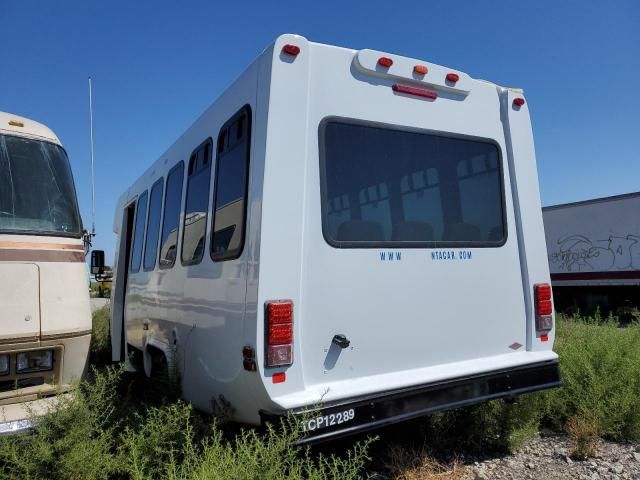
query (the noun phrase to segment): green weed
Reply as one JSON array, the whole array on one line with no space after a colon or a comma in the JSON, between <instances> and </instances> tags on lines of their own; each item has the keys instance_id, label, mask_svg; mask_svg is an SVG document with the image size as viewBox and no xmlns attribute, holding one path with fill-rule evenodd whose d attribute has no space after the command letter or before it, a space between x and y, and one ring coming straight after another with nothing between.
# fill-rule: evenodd
<instances>
[{"instance_id":1,"label":"green weed","mask_svg":"<svg viewBox=\"0 0 640 480\"><path fill-rule=\"evenodd\" d=\"M592 418L598 424L601 435L609 439L620 441L631 441L640 439L640 324L636 323L621 328L614 318L602 319L597 316L590 318L571 317L559 319L555 350L559 353L563 384L561 388L546 392L545 418L554 429L562 430L568 419L577 416Z\"/></svg>"},{"instance_id":2,"label":"green weed","mask_svg":"<svg viewBox=\"0 0 640 480\"><path fill-rule=\"evenodd\" d=\"M111 348L110 325L110 305L107 304L93 313L92 318L92 335L90 351L91 357L91 364L95 366L105 366L111 362Z\"/></svg>"},{"instance_id":3,"label":"green weed","mask_svg":"<svg viewBox=\"0 0 640 480\"><path fill-rule=\"evenodd\" d=\"M35 433L0 438L0 479L87 479L91 480L124 479L138 480L157 479L183 480L192 479L306 479L319 480L360 478L369 459L366 454L372 439L357 443L341 455L312 454L310 450L293 446L300 434L299 422L287 421L279 428L270 425L263 434L251 428L227 437L214 421L209 418L209 427L204 426L205 419L194 414L189 406L178 400L155 406L148 406L128 400L131 378L124 373L123 366L93 371L91 378L75 386L70 395L61 398L57 407L44 416L35 418Z\"/></svg>"}]
</instances>

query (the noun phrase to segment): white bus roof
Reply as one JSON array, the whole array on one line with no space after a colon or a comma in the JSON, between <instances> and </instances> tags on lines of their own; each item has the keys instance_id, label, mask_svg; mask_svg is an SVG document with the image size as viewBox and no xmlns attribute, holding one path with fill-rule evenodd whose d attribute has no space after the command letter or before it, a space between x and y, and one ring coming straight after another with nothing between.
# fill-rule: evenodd
<instances>
[{"instance_id":1,"label":"white bus roof","mask_svg":"<svg viewBox=\"0 0 640 480\"><path fill-rule=\"evenodd\" d=\"M30 119L6 112L0 111L0 134L5 134L44 140L60 145L62 144L53 131L45 125Z\"/></svg>"}]
</instances>

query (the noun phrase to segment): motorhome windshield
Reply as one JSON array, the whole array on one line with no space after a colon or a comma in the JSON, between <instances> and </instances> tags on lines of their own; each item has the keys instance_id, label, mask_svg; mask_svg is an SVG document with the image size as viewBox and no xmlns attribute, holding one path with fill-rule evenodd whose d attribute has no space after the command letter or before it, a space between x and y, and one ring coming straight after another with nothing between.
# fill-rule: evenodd
<instances>
[{"instance_id":1,"label":"motorhome windshield","mask_svg":"<svg viewBox=\"0 0 640 480\"><path fill-rule=\"evenodd\" d=\"M81 236L81 224L71 170L66 153L60 146L48 142L7 135L0 135L0 232L19 233L31 233L70 236Z\"/></svg>"}]
</instances>

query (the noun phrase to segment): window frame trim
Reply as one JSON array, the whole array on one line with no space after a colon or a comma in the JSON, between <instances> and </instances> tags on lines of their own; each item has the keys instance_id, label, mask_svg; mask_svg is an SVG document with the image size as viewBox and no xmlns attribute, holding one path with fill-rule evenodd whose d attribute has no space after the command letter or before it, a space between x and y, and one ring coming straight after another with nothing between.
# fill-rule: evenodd
<instances>
[{"instance_id":1,"label":"window frame trim","mask_svg":"<svg viewBox=\"0 0 640 480\"><path fill-rule=\"evenodd\" d=\"M162 237L166 216L167 195L166 194L169 178L173 172L179 170L180 166L182 169L182 178L180 194L180 202L178 210L178 218L177 227L178 231L176 237L176 252L178 249L179 244L181 241L181 237L180 232L182 225L181 219L183 211L184 181L185 164L184 160L180 160L167 172L163 197L162 216L162 221L158 241L158 243ZM158 245L157 260L156 258L157 264L159 270L168 270L173 268L176 263L176 259L169 265L163 265L161 261L161 244L159 243Z\"/></svg>"},{"instance_id":2,"label":"window frame trim","mask_svg":"<svg viewBox=\"0 0 640 480\"><path fill-rule=\"evenodd\" d=\"M239 259L243 255L247 234L247 229L249 194L249 187L251 160L251 156L253 148L253 112L250 104L248 102L235 112L219 129L217 139L216 146L215 167L213 177L213 190L211 210L211 219L210 246L209 251L211 260L216 263ZM246 163L245 182L245 195L243 208L242 227L242 234L239 248L231 254L219 255L214 255L213 246L216 213L217 193L217 185L219 169L219 155L217 148L221 133L233 123L242 113L247 113L248 123L246 133L248 140L248 146L245 158Z\"/></svg>"},{"instance_id":3,"label":"window frame trim","mask_svg":"<svg viewBox=\"0 0 640 480\"><path fill-rule=\"evenodd\" d=\"M148 190L149 191L149 195L145 228L144 249L142 261L142 270L146 272L150 272L155 270L158 263L158 256L154 254L154 263L151 268L147 268L145 264L149 234L148 227L149 229L150 211L151 201L153 189L160 184L162 185L161 197L159 226L162 227L163 219L163 211L165 183L165 178L162 176L154 182ZM158 247L159 239L161 232L161 227L158 230L156 241L156 250Z\"/></svg>"},{"instance_id":4,"label":"window frame trim","mask_svg":"<svg viewBox=\"0 0 640 480\"><path fill-rule=\"evenodd\" d=\"M213 147L212 137L209 136L195 148L192 151L189 157L185 170L187 174L183 181L186 179L186 188L184 192L184 201L181 206L182 224L182 233L180 237L180 261L182 266L186 267L198 265L201 263L205 256L204 250L206 249L207 235L207 230L209 218L209 198L211 191L211 177L213 157L212 151ZM197 152L207 144L210 144L208 168L209 169L207 195L207 207L205 211L205 224L203 253L201 257L196 261L191 260L185 261L183 257L184 242L186 214L186 206L189 190L189 167L193 154Z\"/></svg>"},{"instance_id":5,"label":"window frame trim","mask_svg":"<svg viewBox=\"0 0 640 480\"><path fill-rule=\"evenodd\" d=\"M137 274L142 270L144 257L146 230L148 212L149 196L149 190L147 188L135 198L134 226L132 234L131 249L129 270L129 274ZM143 195L147 195L147 198L143 226L140 263L134 272L133 265L134 256L133 254L135 242L135 238L137 231L137 222L139 210L139 200Z\"/></svg>"},{"instance_id":6,"label":"window frame trim","mask_svg":"<svg viewBox=\"0 0 640 480\"><path fill-rule=\"evenodd\" d=\"M499 248L505 245L509 238L505 187L506 183L504 165L504 157L501 145L494 139L490 138L409 126L331 115L323 118L319 123L318 129L320 196L321 227L324 240L329 246L339 249L402 249L406 248L417 249L470 248ZM440 137L479 142L493 145L497 150L502 215L503 237L498 241L483 240L478 242L460 241L362 241L342 241L331 238L328 232L328 214L325 199L327 192L326 163L326 128L329 123L339 123L351 125L386 129L403 132L425 134Z\"/></svg>"}]
</instances>

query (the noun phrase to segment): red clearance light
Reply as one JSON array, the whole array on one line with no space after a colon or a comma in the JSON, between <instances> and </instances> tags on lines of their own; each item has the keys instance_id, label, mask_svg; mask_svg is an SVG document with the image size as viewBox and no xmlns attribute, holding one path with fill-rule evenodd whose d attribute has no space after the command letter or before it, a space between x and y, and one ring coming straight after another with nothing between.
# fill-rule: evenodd
<instances>
[{"instance_id":1,"label":"red clearance light","mask_svg":"<svg viewBox=\"0 0 640 480\"><path fill-rule=\"evenodd\" d=\"M272 383L276 384L285 382L286 380L286 372L277 372L279 373L274 373L272 376Z\"/></svg>"},{"instance_id":2,"label":"red clearance light","mask_svg":"<svg viewBox=\"0 0 640 480\"><path fill-rule=\"evenodd\" d=\"M282 51L287 54L289 55L296 56L300 53L300 49L297 45L287 44L283 46Z\"/></svg>"},{"instance_id":3,"label":"red clearance light","mask_svg":"<svg viewBox=\"0 0 640 480\"><path fill-rule=\"evenodd\" d=\"M387 57L379 57L377 64L381 66L387 68L391 67L393 65L393 61L391 58Z\"/></svg>"},{"instance_id":4,"label":"red clearance light","mask_svg":"<svg viewBox=\"0 0 640 480\"><path fill-rule=\"evenodd\" d=\"M413 72L419 75L425 75L428 73L428 69L426 66L422 65L415 65L413 70L415 71Z\"/></svg>"},{"instance_id":5,"label":"red clearance light","mask_svg":"<svg viewBox=\"0 0 640 480\"><path fill-rule=\"evenodd\" d=\"M418 96L430 99L435 100L438 96L436 92L420 88L404 85L398 84L394 84L391 89L395 92Z\"/></svg>"},{"instance_id":6,"label":"red clearance light","mask_svg":"<svg viewBox=\"0 0 640 480\"><path fill-rule=\"evenodd\" d=\"M548 335L546 334L544 334L540 336L540 340L543 342L547 342L548 340Z\"/></svg>"},{"instance_id":7,"label":"red clearance light","mask_svg":"<svg viewBox=\"0 0 640 480\"><path fill-rule=\"evenodd\" d=\"M538 314L541 315L551 315L552 311L552 304L550 300L538 300L537 303Z\"/></svg>"},{"instance_id":8,"label":"red clearance light","mask_svg":"<svg viewBox=\"0 0 640 480\"><path fill-rule=\"evenodd\" d=\"M459 75L454 73L449 73L446 75L446 79L447 81L455 83L459 81Z\"/></svg>"},{"instance_id":9,"label":"red clearance light","mask_svg":"<svg viewBox=\"0 0 640 480\"><path fill-rule=\"evenodd\" d=\"M536 290L536 309L538 315L552 315L551 290L550 285L546 284L538 284L535 286Z\"/></svg>"},{"instance_id":10,"label":"red clearance light","mask_svg":"<svg viewBox=\"0 0 640 480\"><path fill-rule=\"evenodd\" d=\"M287 366L292 364L293 360L292 354L293 350L293 303L289 300L280 300L266 302L265 315L265 367Z\"/></svg>"},{"instance_id":11,"label":"red clearance light","mask_svg":"<svg viewBox=\"0 0 640 480\"><path fill-rule=\"evenodd\" d=\"M525 104L525 100L523 98L519 97L518 97L513 100L513 105L516 106L520 107L524 105Z\"/></svg>"},{"instance_id":12,"label":"red clearance light","mask_svg":"<svg viewBox=\"0 0 640 480\"><path fill-rule=\"evenodd\" d=\"M536 284L534 287L535 307L536 323L536 327L539 332L547 332L553 328L553 319L552 292L550 284Z\"/></svg>"},{"instance_id":13,"label":"red clearance light","mask_svg":"<svg viewBox=\"0 0 640 480\"><path fill-rule=\"evenodd\" d=\"M276 301L267 303L267 312L269 319L271 323L291 323L293 315L293 305L291 301Z\"/></svg>"},{"instance_id":14,"label":"red clearance light","mask_svg":"<svg viewBox=\"0 0 640 480\"><path fill-rule=\"evenodd\" d=\"M276 324L270 323L268 333L268 340L269 344L275 345L288 344L292 342L293 334L292 324Z\"/></svg>"}]
</instances>

